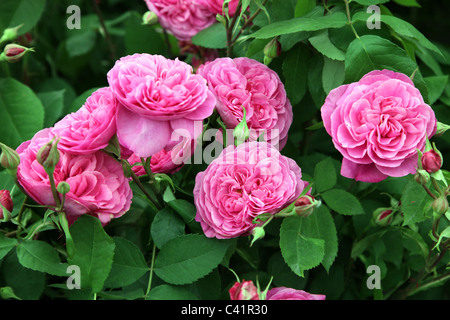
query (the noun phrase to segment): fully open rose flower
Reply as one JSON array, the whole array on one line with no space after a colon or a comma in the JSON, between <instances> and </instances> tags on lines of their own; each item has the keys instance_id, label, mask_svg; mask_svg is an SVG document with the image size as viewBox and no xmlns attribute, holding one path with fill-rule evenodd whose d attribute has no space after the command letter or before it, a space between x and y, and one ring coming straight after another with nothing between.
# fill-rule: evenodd
<instances>
[{"instance_id":1,"label":"fully open rose flower","mask_svg":"<svg viewBox=\"0 0 450 320\"><path fill-rule=\"evenodd\" d=\"M158 16L158 19L162 27L166 29L171 33L179 40L189 40L200 31L208 27L216 22L216 13L212 12L205 0L146 0L147 7Z\"/></svg>"},{"instance_id":2,"label":"fully open rose flower","mask_svg":"<svg viewBox=\"0 0 450 320\"><path fill-rule=\"evenodd\" d=\"M434 135L437 122L432 108L425 103L419 91L407 75L387 70L376 70L367 74L357 82L341 86L331 91L321 109L322 118L326 130L331 137L336 149L340 151L343 156L341 174L346 177L365 182L378 182L390 176L397 177L415 173L417 166L418 156L417 149L423 151L427 137Z\"/></svg>"},{"instance_id":3,"label":"fully open rose flower","mask_svg":"<svg viewBox=\"0 0 450 320\"><path fill-rule=\"evenodd\" d=\"M273 146L265 142L248 142L235 147L229 146L214 160L210 163L206 170L197 174L194 189L194 200L197 210L195 220L199 221L206 236L223 239L247 235L258 225L253 223L254 218L263 213L276 213L297 199L306 184L301 178L301 170L294 160L281 155Z\"/></svg>"},{"instance_id":4,"label":"fully open rose flower","mask_svg":"<svg viewBox=\"0 0 450 320\"><path fill-rule=\"evenodd\" d=\"M184 62L177 60L171 60L159 55L141 54L135 54L121 58L107 74L109 84L120 103L117 114L117 134L120 144L140 157L149 157L168 147L170 150L179 140L180 133L175 141L173 137L174 132L184 131L183 137L194 139L202 132L202 121L211 115L214 109L215 99L212 93L208 89L205 79L199 75L193 74L191 66Z\"/></svg>"},{"instance_id":5,"label":"fully open rose flower","mask_svg":"<svg viewBox=\"0 0 450 320\"><path fill-rule=\"evenodd\" d=\"M107 147L110 140L116 132L116 114L118 102L109 87L104 87L93 92L91 96L87 98L86 103L76 112L67 115L61 120L54 125L53 132L60 138L59 149L67 152L79 154L88 154Z\"/></svg>"},{"instance_id":6,"label":"fully open rose flower","mask_svg":"<svg viewBox=\"0 0 450 320\"><path fill-rule=\"evenodd\" d=\"M278 287L269 290L266 295L266 300L325 300L327 296L318 294L311 294L302 290L298 290L290 288L284 287Z\"/></svg>"},{"instance_id":7,"label":"fully open rose flower","mask_svg":"<svg viewBox=\"0 0 450 320\"><path fill-rule=\"evenodd\" d=\"M227 127L233 129L244 119L243 106L246 111L246 121L250 131L250 141L254 141L263 134L265 140L275 145L279 142L279 149L283 148L287 140L287 134L293 119L292 107L286 93L284 86L276 72L256 60L244 57L237 58L219 58L200 66L197 72L206 78L209 86L217 98L217 111Z\"/></svg>"},{"instance_id":8,"label":"fully open rose flower","mask_svg":"<svg viewBox=\"0 0 450 320\"><path fill-rule=\"evenodd\" d=\"M55 168L54 177L56 186L63 181L67 182L70 186L70 190L65 197L64 209L69 223L73 223L78 217L84 214L90 214L98 217L104 226L113 218L118 218L128 211L131 205L132 193L128 180L123 173L122 166L114 159L102 151L84 155L76 155L60 150L60 158ZM50 129L44 129L37 133L32 139L21 144L17 150L21 160L17 173L18 181L30 197L42 205L54 206L55 202L51 190L49 178L42 165L37 162L36 155L39 149L55 136Z\"/></svg>"}]
</instances>

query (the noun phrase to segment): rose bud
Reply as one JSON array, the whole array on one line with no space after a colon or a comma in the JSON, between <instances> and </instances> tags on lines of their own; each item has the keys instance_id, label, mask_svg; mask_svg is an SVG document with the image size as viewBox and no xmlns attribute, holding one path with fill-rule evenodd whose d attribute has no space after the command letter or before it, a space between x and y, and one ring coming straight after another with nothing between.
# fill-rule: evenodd
<instances>
[{"instance_id":1,"label":"rose bud","mask_svg":"<svg viewBox=\"0 0 450 320\"><path fill-rule=\"evenodd\" d=\"M432 207L434 211L437 215L441 215L446 213L447 212L449 208L449 204L447 198L445 194L444 194L439 197L435 199L432 203Z\"/></svg>"},{"instance_id":2,"label":"rose bud","mask_svg":"<svg viewBox=\"0 0 450 320\"><path fill-rule=\"evenodd\" d=\"M40 163L45 169L49 169L54 168L59 161L60 156L58 151L57 148L58 140L55 144L53 140L53 139L41 147L37 153L36 158L39 164Z\"/></svg>"},{"instance_id":3,"label":"rose bud","mask_svg":"<svg viewBox=\"0 0 450 320\"><path fill-rule=\"evenodd\" d=\"M0 190L0 203L4 208L10 212L13 210L13 202L11 198L10 193L8 190ZM0 219L3 219L4 216L2 207L0 207Z\"/></svg>"},{"instance_id":4,"label":"rose bud","mask_svg":"<svg viewBox=\"0 0 450 320\"><path fill-rule=\"evenodd\" d=\"M10 44L6 45L3 52L0 56L0 61L6 61L10 63L14 63L19 61L28 51L33 51L33 49L29 48L16 44Z\"/></svg>"},{"instance_id":5,"label":"rose bud","mask_svg":"<svg viewBox=\"0 0 450 320\"><path fill-rule=\"evenodd\" d=\"M375 210L373 214L373 217L376 224L380 226L385 226L389 225L392 221L394 215L394 211L390 209L382 208L378 208L380 209Z\"/></svg>"},{"instance_id":6,"label":"rose bud","mask_svg":"<svg viewBox=\"0 0 450 320\"><path fill-rule=\"evenodd\" d=\"M308 195L304 195L296 200L294 205L296 205L294 209L297 215L300 216L307 217L313 213L314 207L318 206L321 202L317 200L312 196Z\"/></svg>"},{"instance_id":7,"label":"rose bud","mask_svg":"<svg viewBox=\"0 0 450 320\"><path fill-rule=\"evenodd\" d=\"M267 66L272 60L272 59L277 57L281 55L281 45L279 41L278 42L278 37L274 37L271 41L267 43L263 50L264 54L264 62Z\"/></svg>"},{"instance_id":8,"label":"rose bud","mask_svg":"<svg viewBox=\"0 0 450 320\"><path fill-rule=\"evenodd\" d=\"M430 178L430 176L428 172L422 169L418 169L414 177L415 181L420 184L423 185L427 184L429 182Z\"/></svg>"},{"instance_id":9,"label":"rose bud","mask_svg":"<svg viewBox=\"0 0 450 320\"><path fill-rule=\"evenodd\" d=\"M20 25L12 28L8 28L4 30L2 35L0 38L0 43L10 41L12 41L16 39L18 34L18 29L22 27L24 25L22 24Z\"/></svg>"},{"instance_id":10,"label":"rose bud","mask_svg":"<svg viewBox=\"0 0 450 320\"><path fill-rule=\"evenodd\" d=\"M421 161L423 169L427 171L429 173L433 173L439 171L442 165L442 158L440 154L439 153L432 149L424 153L421 158Z\"/></svg>"},{"instance_id":11,"label":"rose bud","mask_svg":"<svg viewBox=\"0 0 450 320\"><path fill-rule=\"evenodd\" d=\"M9 173L15 177L17 173L17 167L18 167L20 163L20 159L19 155L16 151L9 147L1 143L0 144L0 148L2 151L0 155L0 163L4 168L8 170Z\"/></svg>"},{"instance_id":12,"label":"rose bud","mask_svg":"<svg viewBox=\"0 0 450 320\"><path fill-rule=\"evenodd\" d=\"M157 23L158 21L158 17L155 13L151 11L146 11L148 12L145 12L142 18L142 24L147 25L153 25Z\"/></svg>"},{"instance_id":13,"label":"rose bud","mask_svg":"<svg viewBox=\"0 0 450 320\"><path fill-rule=\"evenodd\" d=\"M230 299L233 300L259 300L258 290L251 280L246 282L243 278L243 282L237 282L229 289Z\"/></svg>"},{"instance_id":14,"label":"rose bud","mask_svg":"<svg viewBox=\"0 0 450 320\"><path fill-rule=\"evenodd\" d=\"M246 120L246 111L244 107L242 107L243 109L243 118L241 122L237 125L233 131L233 135L235 139L235 144L238 145L249 139L250 135L250 133Z\"/></svg>"}]
</instances>

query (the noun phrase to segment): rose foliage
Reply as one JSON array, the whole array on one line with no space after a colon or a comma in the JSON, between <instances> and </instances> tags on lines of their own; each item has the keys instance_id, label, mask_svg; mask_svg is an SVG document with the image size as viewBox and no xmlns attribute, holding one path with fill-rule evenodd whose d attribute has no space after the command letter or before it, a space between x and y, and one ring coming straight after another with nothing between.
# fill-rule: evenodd
<instances>
[{"instance_id":1,"label":"rose foliage","mask_svg":"<svg viewBox=\"0 0 450 320\"><path fill-rule=\"evenodd\" d=\"M440 37L445 31L418 19L434 8L443 13L442 4L412 0L371 1L361 0L200 0L80 1L66 9L64 2L41 0L1 0L0 5L0 221L0 295L1 299L207 300L449 299L450 212L448 202L450 175L446 159L450 146L449 126L450 122L450 44Z\"/></svg>"}]
</instances>

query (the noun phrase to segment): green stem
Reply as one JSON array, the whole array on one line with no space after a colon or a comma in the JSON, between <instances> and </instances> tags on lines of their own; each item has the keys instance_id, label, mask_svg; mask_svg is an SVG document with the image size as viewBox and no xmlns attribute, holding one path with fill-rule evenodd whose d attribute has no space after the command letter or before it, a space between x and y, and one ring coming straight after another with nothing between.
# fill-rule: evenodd
<instances>
[{"instance_id":1,"label":"green stem","mask_svg":"<svg viewBox=\"0 0 450 320\"><path fill-rule=\"evenodd\" d=\"M150 268L150 272L148 284L147 289L145 296L145 300L147 300L149 292L150 292L152 283L153 272L154 268L154 264L156 253L156 246L157 245L153 244L152 256Z\"/></svg>"},{"instance_id":2,"label":"green stem","mask_svg":"<svg viewBox=\"0 0 450 320\"><path fill-rule=\"evenodd\" d=\"M347 19L348 17L348 22L356 38L358 39L360 38L353 25L350 12L349 4L348 0L344 0L346 9Z\"/></svg>"},{"instance_id":3,"label":"green stem","mask_svg":"<svg viewBox=\"0 0 450 320\"><path fill-rule=\"evenodd\" d=\"M61 202L57 191L55 182L53 174L54 170L47 170L46 168L47 175L48 173L51 188L53 196L55 203L55 207L60 208L61 206Z\"/></svg>"}]
</instances>

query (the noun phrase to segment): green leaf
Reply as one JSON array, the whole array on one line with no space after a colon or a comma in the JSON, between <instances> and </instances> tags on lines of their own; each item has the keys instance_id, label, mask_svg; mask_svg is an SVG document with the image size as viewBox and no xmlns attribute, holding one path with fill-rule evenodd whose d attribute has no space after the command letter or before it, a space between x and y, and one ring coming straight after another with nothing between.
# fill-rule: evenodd
<instances>
[{"instance_id":1,"label":"green leaf","mask_svg":"<svg viewBox=\"0 0 450 320\"><path fill-rule=\"evenodd\" d=\"M332 89L336 88L341 85L342 85L345 79L345 65L343 61L333 60L327 57L324 57L324 63L322 75L322 82L325 93L329 93Z\"/></svg>"},{"instance_id":2,"label":"green leaf","mask_svg":"<svg viewBox=\"0 0 450 320\"><path fill-rule=\"evenodd\" d=\"M429 40L418 30L412 25L408 22L402 19L389 15L380 15L380 21L384 23L390 27L394 32L403 37L412 38L416 40L424 47L437 53L442 56L442 54L438 47ZM352 21L361 21L366 22L371 15L365 12L359 12L352 16Z\"/></svg>"},{"instance_id":3,"label":"green leaf","mask_svg":"<svg viewBox=\"0 0 450 320\"><path fill-rule=\"evenodd\" d=\"M323 199L328 206L333 210L343 215L357 215L365 213L363 208L358 199L352 194L348 192L341 189L333 189L327 191L322 194Z\"/></svg>"},{"instance_id":4,"label":"green leaf","mask_svg":"<svg viewBox=\"0 0 450 320\"><path fill-rule=\"evenodd\" d=\"M70 265L77 265L81 271L81 288L91 288L94 293L101 290L112 266L115 246L113 239L106 234L98 218L87 215L83 215L76 220L70 228L75 247L75 253L72 259L67 260Z\"/></svg>"},{"instance_id":5,"label":"green leaf","mask_svg":"<svg viewBox=\"0 0 450 320\"><path fill-rule=\"evenodd\" d=\"M395 0L393 1L401 5L409 7L421 7L419 3L415 0Z\"/></svg>"},{"instance_id":6,"label":"green leaf","mask_svg":"<svg viewBox=\"0 0 450 320\"><path fill-rule=\"evenodd\" d=\"M325 240L323 239L313 237L303 234L303 225L306 219L302 217L294 217L284 218L280 230L280 247L282 255L286 263L294 273L304 278L304 271L311 269L319 265L322 261L325 255Z\"/></svg>"},{"instance_id":7,"label":"green leaf","mask_svg":"<svg viewBox=\"0 0 450 320\"><path fill-rule=\"evenodd\" d=\"M301 17L305 15L315 8L317 4L316 1L317 0L297 0L297 2L295 8L295 17Z\"/></svg>"},{"instance_id":8,"label":"green leaf","mask_svg":"<svg viewBox=\"0 0 450 320\"><path fill-rule=\"evenodd\" d=\"M17 297L14 293L13 289L10 287L1 287L0 290L0 295L1 299L9 299L14 298L12 299L22 300L21 298Z\"/></svg>"},{"instance_id":9,"label":"green leaf","mask_svg":"<svg viewBox=\"0 0 450 320\"><path fill-rule=\"evenodd\" d=\"M337 176L335 168L332 161L330 157L328 157L321 161L315 166L314 175L314 179L315 187L318 192L322 192L330 189L335 186L337 180Z\"/></svg>"},{"instance_id":10,"label":"green leaf","mask_svg":"<svg viewBox=\"0 0 450 320\"><path fill-rule=\"evenodd\" d=\"M329 35L328 30L317 31L312 37L308 39L312 46L318 51L325 56L331 59L335 60L344 61L345 59L345 52L335 46L331 41Z\"/></svg>"},{"instance_id":11,"label":"green leaf","mask_svg":"<svg viewBox=\"0 0 450 320\"><path fill-rule=\"evenodd\" d=\"M447 75L443 76L435 76L425 77L424 79L428 89L429 97L429 104L432 104L436 102L442 94L448 82L449 77L450 76Z\"/></svg>"},{"instance_id":12,"label":"green leaf","mask_svg":"<svg viewBox=\"0 0 450 320\"><path fill-rule=\"evenodd\" d=\"M13 238L9 238L3 235L3 233L0 233L0 260L4 258L13 247L16 246L17 242L17 240Z\"/></svg>"},{"instance_id":13,"label":"green leaf","mask_svg":"<svg viewBox=\"0 0 450 320\"><path fill-rule=\"evenodd\" d=\"M227 44L227 40L225 27L220 23L215 23L209 27L200 31L194 36L193 36L191 40L194 45L205 47L205 48L220 49L226 48Z\"/></svg>"},{"instance_id":14,"label":"green leaf","mask_svg":"<svg viewBox=\"0 0 450 320\"><path fill-rule=\"evenodd\" d=\"M439 246L443 238L450 238L450 225L443 230L439 236L438 242L436 244L433 248L433 249L438 248L439 252L440 251Z\"/></svg>"},{"instance_id":15,"label":"green leaf","mask_svg":"<svg viewBox=\"0 0 450 320\"><path fill-rule=\"evenodd\" d=\"M124 36L126 50L126 54L133 54L137 52L141 53L145 53L166 55L167 51L162 35L155 30L155 27L152 26L142 25L141 16L137 12L133 12L133 14L126 20L125 27L125 38Z\"/></svg>"},{"instance_id":16,"label":"green leaf","mask_svg":"<svg viewBox=\"0 0 450 320\"><path fill-rule=\"evenodd\" d=\"M40 100L29 87L12 78L0 79L0 132L1 142L13 148L17 148L22 142L31 139L35 133L43 128L44 114L44 110Z\"/></svg>"},{"instance_id":17,"label":"green leaf","mask_svg":"<svg viewBox=\"0 0 450 320\"><path fill-rule=\"evenodd\" d=\"M66 263L62 263L56 250L49 244L43 241L37 240L25 240L17 248L17 254L19 262L25 267L34 270L58 276L67 276L66 270L68 265Z\"/></svg>"},{"instance_id":18,"label":"green leaf","mask_svg":"<svg viewBox=\"0 0 450 320\"><path fill-rule=\"evenodd\" d=\"M403 73L409 77L414 74L414 82L417 88L420 90L426 101L428 100L428 95L426 85L416 63L409 57L405 51L390 41L381 37L372 35L365 35L352 41L349 46L346 54L345 67L346 83L359 81L366 73L375 70L388 69L394 71Z\"/></svg>"},{"instance_id":19,"label":"green leaf","mask_svg":"<svg viewBox=\"0 0 450 320\"><path fill-rule=\"evenodd\" d=\"M163 284L151 289L148 296L148 300L198 300L197 296L184 287L175 286L166 284Z\"/></svg>"},{"instance_id":20,"label":"green leaf","mask_svg":"<svg viewBox=\"0 0 450 320\"><path fill-rule=\"evenodd\" d=\"M231 243L230 241L207 238L205 236L196 234L186 234L170 240L162 247L155 261L155 274L160 278L168 283L178 285L191 283L209 274L213 269L217 267L224 257L228 248Z\"/></svg>"},{"instance_id":21,"label":"green leaf","mask_svg":"<svg viewBox=\"0 0 450 320\"><path fill-rule=\"evenodd\" d=\"M342 12L336 12L328 15L316 17L311 17L308 15L301 17L272 23L263 27L255 32L247 36L246 38L252 38L263 39L272 38L281 35L305 31L314 31L332 28L343 28L347 23L347 16Z\"/></svg>"},{"instance_id":22,"label":"green leaf","mask_svg":"<svg viewBox=\"0 0 450 320\"><path fill-rule=\"evenodd\" d=\"M282 69L285 80L284 81L286 92L292 105L299 103L302 99L306 92L307 86L307 72L309 64L309 54L307 49L305 46L297 44L295 47L289 50L283 62Z\"/></svg>"},{"instance_id":23,"label":"green leaf","mask_svg":"<svg viewBox=\"0 0 450 320\"><path fill-rule=\"evenodd\" d=\"M32 29L36 24L39 20L45 8L46 0L2 0L0 3L0 35L5 28L10 28L18 26L22 24L24 25L18 30L19 35L24 34Z\"/></svg>"},{"instance_id":24,"label":"green leaf","mask_svg":"<svg viewBox=\"0 0 450 320\"><path fill-rule=\"evenodd\" d=\"M185 233L185 224L181 217L173 212L175 211L169 207L166 207L157 213L152 223L151 228L151 235L153 240L158 248L160 248L168 241Z\"/></svg>"},{"instance_id":25,"label":"green leaf","mask_svg":"<svg viewBox=\"0 0 450 320\"><path fill-rule=\"evenodd\" d=\"M431 201L431 197L427 194L423 187L419 184L412 178L405 186L402 193L401 198L401 209L403 213L404 219L403 226L405 226L419 222L421 222L427 219L427 207Z\"/></svg>"},{"instance_id":26,"label":"green leaf","mask_svg":"<svg viewBox=\"0 0 450 320\"><path fill-rule=\"evenodd\" d=\"M193 204L186 200L182 199L178 199L168 202L167 204L179 214L187 224L194 221L196 213L196 208Z\"/></svg>"},{"instance_id":27,"label":"green leaf","mask_svg":"<svg viewBox=\"0 0 450 320\"><path fill-rule=\"evenodd\" d=\"M45 112L44 123L44 127L52 127L62 114L64 107L64 99L65 89L61 90L58 90L46 92L39 92L37 95L41 102L44 108Z\"/></svg>"},{"instance_id":28,"label":"green leaf","mask_svg":"<svg viewBox=\"0 0 450 320\"><path fill-rule=\"evenodd\" d=\"M118 237L113 237L115 248L113 261L111 270L107 279L105 282L105 287L112 288L118 288L127 286L139 280L145 273L149 271L149 268L141 251L134 243L126 239Z\"/></svg>"},{"instance_id":29,"label":"green leaf","mask_svg":"<svg viewBox=\"0 0 450 320\"><path fill-rule=\"evenodd\" d=\"M388 2L391 0L353 0L353 1L365 6L376 5Z\"/></svg>"}]
</instances>

